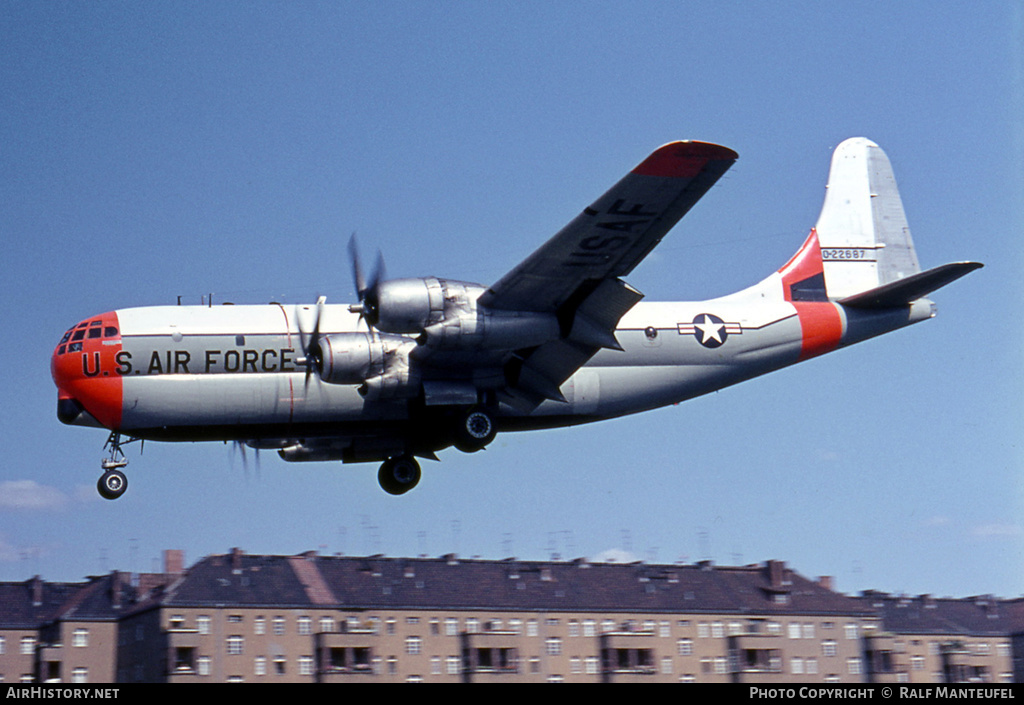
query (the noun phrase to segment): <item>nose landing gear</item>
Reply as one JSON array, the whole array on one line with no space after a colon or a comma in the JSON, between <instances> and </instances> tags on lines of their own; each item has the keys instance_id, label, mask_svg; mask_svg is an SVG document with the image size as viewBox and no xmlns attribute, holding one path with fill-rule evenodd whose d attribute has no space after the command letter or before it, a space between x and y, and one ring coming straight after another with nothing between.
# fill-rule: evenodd
<instances>
[{"instance_id":1,"label":"nose landing gear","mask_svg":"<svg viewBox=\"0 0 1024 705\"><path fill-rule=\"evenodd\" d=\"M97 484L97 490L102 497L109 500L113 500L122 496L127 489L127 478L122 469L127 466L128 461L121 447L138 439L130 439L122 443L120 434L112 431L105 444L104 449L110 448L110 453L108 457L101 460L101 466L103 473Z\"/></svg>"}]
</instances>

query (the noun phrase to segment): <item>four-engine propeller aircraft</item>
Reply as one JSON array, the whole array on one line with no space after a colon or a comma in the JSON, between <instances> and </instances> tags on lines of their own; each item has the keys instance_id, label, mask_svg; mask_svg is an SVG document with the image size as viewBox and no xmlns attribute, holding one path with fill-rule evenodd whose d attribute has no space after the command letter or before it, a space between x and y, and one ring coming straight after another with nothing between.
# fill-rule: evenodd
<instances>
[{"instance_id":1,"label":"four-engine propeller aircraft","mask_svg":"<svg viewBox=\"0 0 1024 705\"><path fill-rule=\"evenodd\" d=\"M231 440L258 449L274 448L285 461L383 461L377 478L385 492L402 495L421 479L417 456L436 459L436 452L451 446L470 453L484 448L499 432L559 427L611 418L676 403L934 316L934 304L924 296L983 265L961 261L921 272L889 161L881 149L866 138L843 141L833 155L824 205L816 225L791 261L756 285L732 295L700 302L641 303L642 294L623 280L738 158L732 149L688 140L659 148L533 254L490 287L433 277L385 280L381 262L367 282L352 241L352 261L359 302L354 305L301 305L144 307L116 310L87 319L67 330L53 353L51 369L58 391L58 418L65 423L109 429L98 489L103 498L114 499L126 491L124 444L139 439L171 441Z\"/></svg>"}]
</instances>

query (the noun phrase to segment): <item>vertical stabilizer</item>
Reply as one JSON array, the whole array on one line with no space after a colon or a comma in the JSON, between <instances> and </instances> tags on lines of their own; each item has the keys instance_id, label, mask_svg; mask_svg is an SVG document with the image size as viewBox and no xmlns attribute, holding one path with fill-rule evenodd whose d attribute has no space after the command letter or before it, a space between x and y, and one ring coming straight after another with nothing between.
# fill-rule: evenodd
<instances>
[{"instance_id":1,"label":"vertical stabilizer","mask_svg":"<svg viewBox=\"0 0 1024 705\"><path fill-rule=\"evenodd\" d=\"M889 159L878 145L865 138L851 138L841 143L835 151L832 159L826 195L816 228L821 251L827 295L832 299L847 298L921 272Z\"/></svg>"}]
</instances>

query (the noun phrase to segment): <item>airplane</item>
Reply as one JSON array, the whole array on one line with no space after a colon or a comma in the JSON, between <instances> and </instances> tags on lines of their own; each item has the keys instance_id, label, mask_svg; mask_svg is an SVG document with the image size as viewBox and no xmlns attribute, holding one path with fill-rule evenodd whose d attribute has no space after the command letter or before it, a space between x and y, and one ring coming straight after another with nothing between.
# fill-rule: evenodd
<instances>
[{"instance_id":1,"label":"airplane","mask_svg":"<svg viewBox=\"0 0 1024 705\"><path fill-rule=\"evenodd\" d=\"M604 420L675 404L935 316L930 293L984 265L960 261L921 271L889 159L878 145L863 137L843 141L833 153L824 203L817 223L792 259L757 284L733 294L699 302L640 302L644 295L623 280L739 158L734 150L708 142L678 141L660 147L526 259L490 286L433 277L385 279L382 258L367 281L353 236L349 244L357 304L301 304L166 306L119 309L88 318L68 329L52 353L51 373L58 390L58 419L64 423L108 429L97 489L105 499L118 499L127 489L125 445L135 441L234 441L243 448L275 449L284 461L380 462L377 481L385 492L400 496L417 485L422 474L417 457L436 460L440 450L481 451L502 432L548 429Z\"/></svg>"}]
</instances>

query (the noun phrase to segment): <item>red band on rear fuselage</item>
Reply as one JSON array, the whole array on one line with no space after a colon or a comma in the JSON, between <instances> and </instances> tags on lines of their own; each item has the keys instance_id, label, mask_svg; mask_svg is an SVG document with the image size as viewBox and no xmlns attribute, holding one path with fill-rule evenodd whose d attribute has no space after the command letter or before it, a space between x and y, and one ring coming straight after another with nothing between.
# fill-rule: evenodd
<instances>
[{"instance_id":1,"label":"red band on rear fuselage","mask_svg":"<svg viewBox=\"0 0 1024 705\"><path fill-rule=\"evenodd\" d=\"M784 296L796 309L802 332L801 360L828 352L836 348L841 340L843 332L843 319L837 305L828 300L820 247L816 230L812 229L810 234L800 250L779 271L782 277Z\"/></svg>"}]
</instances>

